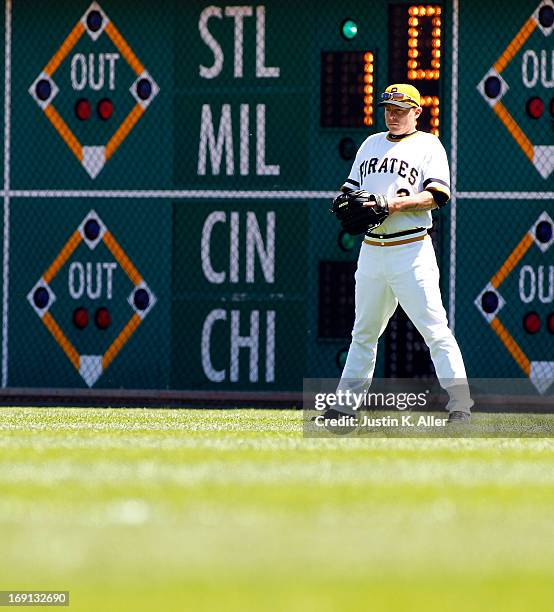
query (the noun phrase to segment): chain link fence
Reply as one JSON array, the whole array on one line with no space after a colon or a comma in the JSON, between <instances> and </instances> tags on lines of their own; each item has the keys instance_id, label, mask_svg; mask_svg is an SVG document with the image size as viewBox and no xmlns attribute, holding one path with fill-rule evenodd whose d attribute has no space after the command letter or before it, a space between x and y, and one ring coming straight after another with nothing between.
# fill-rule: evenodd
<instances>
[{"instance_id":1,"label":"chain link fence","mask_svg":"<svg viewBox=\"0 0 554 612\"><path fill-rule=\"evenodd\" d=\"M552 222L553 112L552 2L512 2L499 14L494 3L471 0L424 4L401 2L291 2L285 0L239 5L198 2L14 0L5 2L3 67L4 193L2 386L20 388L226 392L299 393L304 377L338 377L345 360L354 313L354 271L360 241L342 233L327 209L348 174L357 148L369 134L386 129L376 98L390 82L409 81L421 89L425 109L418 128L438 134L450 157L454 201L434 215L433 242L439 259L444 302L472 377L531 377L538 367L547 379L553 371L554 281ZM426 377L434 371L422 339L399 308L381 341L376 375L391 377Z\"/></svg>"}]
</instances>

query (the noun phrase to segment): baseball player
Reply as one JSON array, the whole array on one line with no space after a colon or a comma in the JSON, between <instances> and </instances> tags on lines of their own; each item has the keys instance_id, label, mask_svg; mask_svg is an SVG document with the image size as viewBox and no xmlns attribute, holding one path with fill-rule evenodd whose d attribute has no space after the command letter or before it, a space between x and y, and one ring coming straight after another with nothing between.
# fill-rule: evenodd
<instances>
[{"instance_id":1,"label":"baseball player","mask_svg":"<svg viewBox=\"0 0 554 612\"><path fill-rule=\"evenodd\" d=\"M359 148L351 171L342 188L342 194L333 202L333 209L345 230L352 234L364 234L355 275L355 319L350 347L339 387L344 389L359 385L369 387L375 367L378 340L399 302L428 345L439 383L449 393L448 422L469 420L472 404L463 359L457 343L449 327L439 288L439 271L433 246L427 230L432 226L431 210L444 207L450 199L449 165L444 147L436 136L416 130L416 122L422 111L419 91L410 84L395 84L387 87L379 104L384 106L385 120L388 131L369 136ZM336 419L336 410L330 408L325 415Z\"/></svg>"}]
</instances>

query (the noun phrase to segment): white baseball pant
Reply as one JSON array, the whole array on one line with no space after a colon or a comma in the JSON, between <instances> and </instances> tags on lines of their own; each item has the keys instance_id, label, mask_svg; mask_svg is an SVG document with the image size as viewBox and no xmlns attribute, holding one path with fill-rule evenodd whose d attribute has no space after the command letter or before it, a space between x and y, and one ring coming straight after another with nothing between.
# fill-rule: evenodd
<instances>
[{"instance_id":1,"label":"white baseball pant","mask_svg":"<svg viewBox=\"0 0 554 612\"><path fill-rule=\"evenodd\" d=\"M473 403L470 397L466 373L461 352L452 332L448 326L447 315L442 303L439 284L439 271L431 239L427 236L422 240L402 245L378 246L362 244L355 276L355 319L350 347L339 387L352 389L351 381L365 382L367 388L373 376L376 361L378 340L399 303L423 337L428 347L440 384L450 395L449 410L459 410L469 412Z\"/></svg>"}]
</instances>

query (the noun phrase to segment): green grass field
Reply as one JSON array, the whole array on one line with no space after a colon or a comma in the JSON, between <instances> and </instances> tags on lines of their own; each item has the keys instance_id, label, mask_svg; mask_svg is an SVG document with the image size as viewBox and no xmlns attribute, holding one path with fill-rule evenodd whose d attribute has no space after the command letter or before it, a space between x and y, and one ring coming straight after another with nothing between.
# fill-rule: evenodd
<instances>
[{"instance_id":1,"label":"green grass field","mask_svg":"<svg viewBox=\"0 0 554 612\"><path fill-rule=\"evenodd\" d=\"M0 408L0 590L70 590L72 611L268 610L487 611L552 610L554 595L554 441L550 439L303 439L302 415L299 411Z\"/></svg>"}]
</instances>

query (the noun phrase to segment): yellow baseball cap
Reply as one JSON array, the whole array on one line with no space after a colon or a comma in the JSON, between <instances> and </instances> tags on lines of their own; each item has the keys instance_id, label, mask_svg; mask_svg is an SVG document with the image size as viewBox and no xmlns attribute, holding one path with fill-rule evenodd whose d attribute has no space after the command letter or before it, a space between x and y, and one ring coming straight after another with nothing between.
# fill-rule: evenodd
<instances>
[{"instance_id":1,"label":"yellow baseball cap","mask_svg":"<svg viewBox=\"0 0 554 612\"><path fill-rule=\"evenodd\" d=\"M403 108L419 107L421 104L420 92L413 85L407 84L394 84L388 86L385 91L381 96L382 99L379 103L379 105L391 104Z\"/></svg>"}]
</instances>

